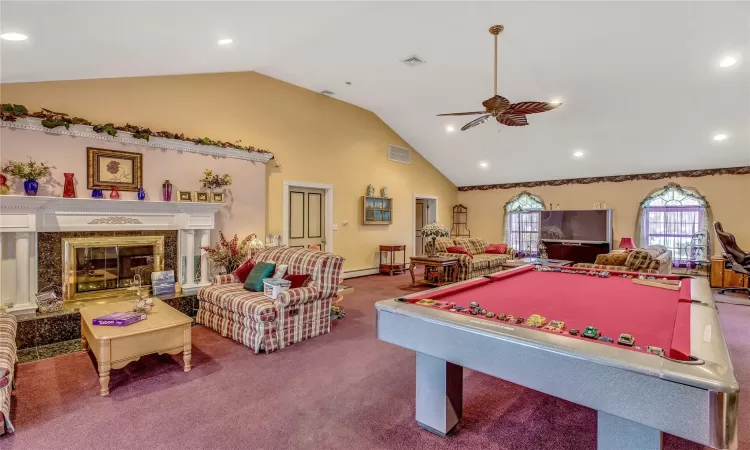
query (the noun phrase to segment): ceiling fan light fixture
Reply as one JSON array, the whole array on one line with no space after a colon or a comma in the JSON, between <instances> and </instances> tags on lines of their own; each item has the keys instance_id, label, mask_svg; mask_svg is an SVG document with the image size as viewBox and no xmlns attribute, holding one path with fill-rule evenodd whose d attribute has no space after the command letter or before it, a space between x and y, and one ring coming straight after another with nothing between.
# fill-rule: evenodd
<instances>
[{"instance_id":1,"label":"ceiling fan light fixture","mask_svg":"<svg viewBox=\"0 0 750 450\"><path fill-rule=\"evenodd\" d=\"M554 98L547 102L553 105L558 105L558 106L562 104L562 100L559 98Z\"/></svg>"}]
</instances>

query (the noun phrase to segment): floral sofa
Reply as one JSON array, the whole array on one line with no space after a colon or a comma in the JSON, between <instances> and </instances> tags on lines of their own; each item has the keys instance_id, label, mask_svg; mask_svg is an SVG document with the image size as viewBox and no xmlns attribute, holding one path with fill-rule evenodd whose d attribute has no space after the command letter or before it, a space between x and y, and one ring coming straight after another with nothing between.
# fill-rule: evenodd
<instances>
[{"instance_id":1,"label":"floral sofa","mask_svg":"<svg viewBox=\"0 0 750 450\"><path fill-rule=\"evenodd\" d=\"M488 274L494 273L502 270L502 266L508 259L512 259L514 252L509 246L505 254L491 254L485 253L488 243L486 239L482 238L438 238L435 242L435 248L438 256L446 256L458 258L458 281L461 281ZM447 248L452 246L459 246L468 250L472 255L448 253ZM449 268L447 276L450 277L452 268Z\"/></svg>"},{"instance_id":2,"label":"floral sofa","mask_svg":"<svg viewBox=\"0 0 750 450\"><path fill-rule=\"evenodd\" d=\"M16 337L17 323L15 316L7 314L0 313L0 435L14 431L10 418L11 395L14 379L14 368L16 361L16 345L15 341Z\"/></svg>"},{"instance_id":3,"label":"floral sofa","mask_svg":"<svg viewBox=\"0 0 750 450\"><path fill-rule=\"evenodd\" d=\"M673 263L672 260L672 252L665 247L660 245L652 245L645 248L637 248L630 252L614 252L598 255L594 264L586 263L577 263L573 267L591 268L618 271L623 271L658 274L670 274Z\"/></svg>"},{"instance_id":4,"label":"floral sofa","mask_svg":"<svg viewBox=\"0 0 750 450\"><path fill-rule=\"evenodd\" d=\"M311 279L306 286L282 291L276 300L265 297L263 293L247 291L233 274L216 276L213 285L201 288L197 294L200 302L197 319L199 323L251 348L257 353L263 350L267 353L331 331L330 309L336 296L344 259L334 254L298 248L276 248L263 251L253 256L254 262L271 262L288 265L287 274L310 274Z\"/></svg>"}]
</instances>

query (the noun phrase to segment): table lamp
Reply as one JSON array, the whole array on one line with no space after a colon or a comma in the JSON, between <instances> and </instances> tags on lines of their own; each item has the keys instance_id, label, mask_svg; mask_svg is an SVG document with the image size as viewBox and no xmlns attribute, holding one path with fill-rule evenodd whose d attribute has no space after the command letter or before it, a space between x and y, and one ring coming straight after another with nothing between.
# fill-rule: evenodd
<instances>
[{"instance_id":1,"label":"table lamp","mask_svg":"<svg viewBox=\"0 0 750 450\"><path fill-rule=\"evenodd\" d=\"M635 246L632 237L622 237L619 246L619 248L626 249L627 252L636 247Z\"/></svg>"}]
</instances>

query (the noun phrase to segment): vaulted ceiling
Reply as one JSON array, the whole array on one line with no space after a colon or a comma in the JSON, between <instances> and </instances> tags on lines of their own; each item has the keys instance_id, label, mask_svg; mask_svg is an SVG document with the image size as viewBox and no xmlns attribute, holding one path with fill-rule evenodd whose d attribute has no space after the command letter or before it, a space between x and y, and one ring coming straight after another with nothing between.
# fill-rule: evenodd
<instances>
[{"instance_id":1,"label":"vaulted ceiling","mask_svg":"<svg viewBox=\"0 0 750 450\"><path fill-rule=\"evenodd\" d=\"M28 34L27 41L1 43L0 72L2 82L36 81L237 71L256 71L315 91L332 90L335 97L373 111L457 185L468 185L750 165L750 2L185 2L61 2L2 2L1 31ZM439 113L479 110L482 101L493 95L493 42L487 28L496 23L506 26L499 39L499 93L513 101L562 99L563 105L554 111L528 116L530 126L510 128L492 121L462 133L459 128L474 117L435 117ZM415 54L427 62L410 68L399 61ZM724 69L718 63L728 56L739 62ZM218 39L232 38L230 45L217 45ZM726 134L726 140L714 141L716 134Z\"/></svg>"}]
</instances>

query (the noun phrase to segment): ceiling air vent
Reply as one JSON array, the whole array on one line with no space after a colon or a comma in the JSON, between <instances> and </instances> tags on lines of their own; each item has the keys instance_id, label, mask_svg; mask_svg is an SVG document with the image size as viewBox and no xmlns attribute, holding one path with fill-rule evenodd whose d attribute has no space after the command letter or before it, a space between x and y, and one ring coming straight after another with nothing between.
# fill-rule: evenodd
<instances>
[{"instance_id":1,"label":"ceiling air vent","mask_svg":"<svg viewBox=\"0 0 750 450\"><path fill-rule=\"evenodd\" d=\"M320 91L320 94L331 96L336 94L335 93L329 90L325 89L325 90Z\"/></svg>"},{"instance_id":2,"label":"ceiling air vent","mask_svg":"<svg viewBox=\"0 0 750 450\"><path fill-rule=\"evenodd\" d=\"M389 145L388 156L388 160L407 164L411 163L410 153L409 149L396 146L392 145Z\"/></svg>"},{"instance_id":3,"label":"ceiling air vent","mask_svg":"<svg viewBox=\"0 0 750 450\"><path fill-rule=\"evenodd\" d=\"M406 58L401 61L403 63L411 67L423 64L427 61L416 55L412 55L412 56Z\"/></svg>"}]
</instances>

